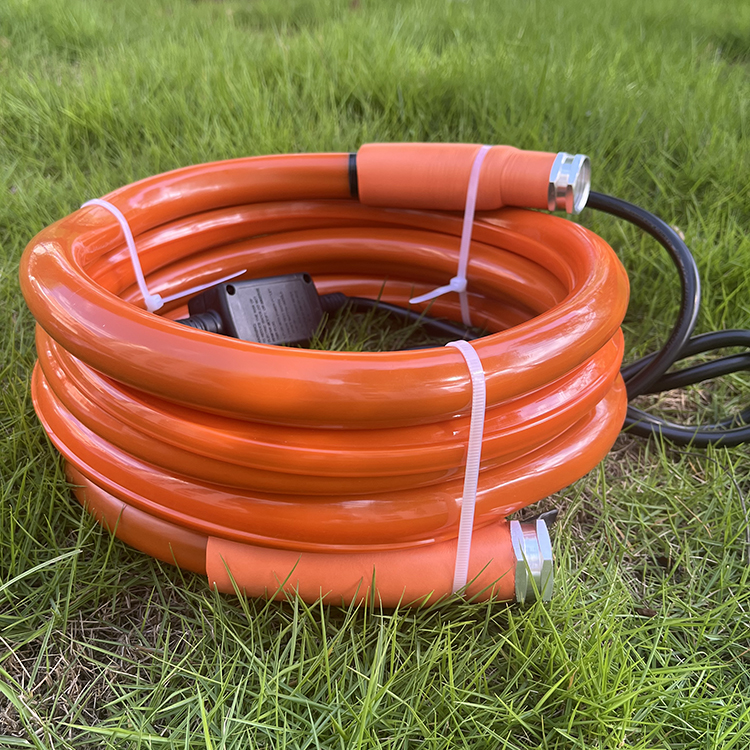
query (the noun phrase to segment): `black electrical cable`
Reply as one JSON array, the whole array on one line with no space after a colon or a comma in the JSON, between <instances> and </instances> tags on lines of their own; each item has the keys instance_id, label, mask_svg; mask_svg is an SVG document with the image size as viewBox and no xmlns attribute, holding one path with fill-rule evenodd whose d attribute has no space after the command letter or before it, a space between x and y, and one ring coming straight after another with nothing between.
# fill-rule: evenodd
<instances>
[{"instance_id":1,"label":"black electrical cable","mask_svg":"<svg viewBox=\"0 0 750 750\"><path fill-rule=\"evenodd\" d=\"M695 355L722 348L742 346L750 349L750 330L732 330L710 333L692 337L700 306L700 279L696 263L689 249L676 231L665 222L646 210L622 200L601 193L591 192L588 202L588 207L610 214L634 224L652 236L668 251L678 270L681 288L681 304L677 320L667 341L660 350L622 367L622 371L630 401L640 395L660 393L734 372L750 369L750 353L721 357L715 360L668 373L674 363ZM631 434L641 437L659 436L675 444L702 447L710 445L733 446L750 441L750 409L716 423L696 426L680 425L629 406L624 427Z\"/></svg>"},{"instance_id":2,"label":"black electrical cable","mask_svg":"<svg viewBox=\"0 0 750 750\"><path fill-rule=\"evenodd\" d=\"M435 336L456 338L470 340L477 337L469 327L444 319L437 319L426 316L424 312L418 312L373 299L357 297L346 297L347 308L354 312L366 312L370 310L377 310L392 314L411 324L419 325L425 333Z\"/></svg>"},{"instance_id":3,"label":"black electrical cable","mask_svg":"<svg viewBox=\"0 0 750 750\"><path fill-rule=\"evenodd\" d=\"M680 277L682 296L678 318L666 343L650 360L645 358L623 368L622 374L626 382L629 400L649 391L679 358L681 352L689 340L696 323L700 304L700 278L696 263L689 249L674 229L665 222L644 209L617 198L592 191L588 201L588 207L610 214L634 224L653 237L667 250L676 266Z\"/></svg>"}]
</instances>

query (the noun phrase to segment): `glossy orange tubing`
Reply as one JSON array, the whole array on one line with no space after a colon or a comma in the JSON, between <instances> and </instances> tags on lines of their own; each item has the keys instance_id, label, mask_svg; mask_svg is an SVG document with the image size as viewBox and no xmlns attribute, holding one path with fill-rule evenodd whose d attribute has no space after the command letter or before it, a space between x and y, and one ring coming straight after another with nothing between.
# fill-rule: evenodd
<instances>
[{"instance_id":1,"label":"glossy orange tubing","mask_svg":"<svg viewBox=\"0 0 750 750\"><path fill-rule=\"evenodd\" d=\"M427 555L437 571L450 567L458 527L472 385L461 353L451 349L373 353L342 353L266 346L205 333L171 322L185 313L184 303L173 303L155 315L144 310L120 228L105 210L88 206L46 228L28 246L19 269L23 294L37 321L38 361L32 383L33 402L49 436L65 458L79 499L109 528L139 549L198 572L215 574L226 550L245 552L240 568L289 553L308 578L292 580L297 590L345 600L352 597L351 580L340 590L320 588L346 560L383 570L382 602L447 594L384 575L404 568L407 554ZM604 240L568 220L515 208L478 213L468 269L469 299L475 320L494 333L473 342L487 376L487 415L476 514L477 531L503 528L504 516L573 482L602 460L621 428L627 404L619 369L623 345L619 327L629 299L626 272ZM189 167L126 186L106 196L129 219L150 293L170 294L245 268L248 279L304 270L313 276L319 291L376 297L405 306L409 298L446 282L456 271L461 223L458 213L365 206L350 196L346 153L260 157ZM268 567L265 576L241 581L246 592L269 591L281 570ZM454 295L436 301L430 314L460 317ZM483 596L497 595L513 578L493 567L500 588L482 586ZM505 566L506 548L493 531L498 565ZM366 191L366 169L360 176L360 191Z\"/></svg>"}]
</instances>

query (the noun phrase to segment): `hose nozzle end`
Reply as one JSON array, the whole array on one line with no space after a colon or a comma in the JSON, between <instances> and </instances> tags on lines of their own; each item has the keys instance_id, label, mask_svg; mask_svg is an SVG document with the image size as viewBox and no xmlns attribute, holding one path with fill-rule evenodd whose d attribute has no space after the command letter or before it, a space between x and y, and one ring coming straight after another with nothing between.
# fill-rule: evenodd
<instances>
[{"instance_id":1,"label":"hose nozzle end","mask_svg":"<svg viewBox=\"0 0 750 750\"><path fill-rule=\"evenodd\" d=\"M587 156L579 154L573 155L560 151L556 156L549 175L548 196L548 209L552 211L563 208L567 213L579 213L585 207L590 191L591 171L590 162Z\"/></svg>"},{"instance_id":2,"label":"hose nozzle end","mask_svg":"<svg viewBox=\"0 0 750 750\"><path fill-rule=\"evenodd\" d=\"M548 601L552 598L554 576L553 561L551 542L547 525L542 518L526 522L510 521L510 534L516 563L515 576L515 585L516 601L523 604L536 600Z\"/></svg>"}]
</instances>

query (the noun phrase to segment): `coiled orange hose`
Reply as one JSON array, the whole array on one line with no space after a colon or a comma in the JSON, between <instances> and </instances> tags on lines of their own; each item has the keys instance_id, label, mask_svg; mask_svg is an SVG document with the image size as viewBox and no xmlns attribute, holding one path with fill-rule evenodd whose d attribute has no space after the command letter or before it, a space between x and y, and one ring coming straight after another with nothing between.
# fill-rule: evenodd
<instances>
[{"instance_id":1,"label":"coiled orange hose","mask_svg":"<svg viewBox=\"0 0 750 750\"><path fill-rule=\"evenodd\" d=\"M34 404L48 434L65 458L79 500L123 540L161 559L208 575L223 590L233 590L227 567L231 554L247 555L243 566L267 566L251 580L235 580L251 594L273 593L284 584L312 599L323 593L331 601L355 599L370 590L365 570L376 565L378 595L384 604L443 594L442 573L453 565L471 401L470 377L460 353L451 349L373 353L343 353L265 346L205 333L171 322L186 313L185 304L171 303L158 316L144 311L119 225L102 209L88 206L46 228L28 245L19 271L24 296L37 321L38 362L32 380ZM546 214L508 208L477 215L467 273L473 319L495 333L473 342L487 376L487 413L476 512L476 550L505 549L500 555L472 553L473 594L504 596L513 589L504 516L569 484L595 466L610 448L625 419L626 397L619 373L623 344L619 327L627 306L628 286L624 270L605 241L578 225ZM351 197L346 153L249 158L185 168L126 186L105 197L127 216L151 293L172 293L244 269L250 279L306 270L321 292L340 291L399 304L446 281L455 271L462 218L453 213L368 207ZM430 313L456 318L457 300L441 298ZM352 589L351 581L365 577L365 587ZM337 588L331 569L346 579Z\"/></svg>"}]
</instances>

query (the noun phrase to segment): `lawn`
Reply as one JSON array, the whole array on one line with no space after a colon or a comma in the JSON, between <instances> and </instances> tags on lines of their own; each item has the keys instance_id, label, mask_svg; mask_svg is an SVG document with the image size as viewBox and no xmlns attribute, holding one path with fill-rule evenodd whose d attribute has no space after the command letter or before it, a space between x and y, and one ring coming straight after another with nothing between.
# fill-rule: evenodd
<instances>
[{"instance_id":1,"label":"lawn","mask_svg":"<svg viewBox=\"0 0 750 750\"><path fill-rule=\"evenodd\" d=\"M210 592L204 579L149 559L101 531L73 500L57 456L33 413L28 384L35 357L33 320L18 290L17 269L23 248L38 231L88 200L134 180L185 165L246 155L307 151L355 151L363 142L415 140L505 143L528 149L587 153L592 160L594 188L643 205L679 227L696 256L705 288L698 330L750 327L750 8L745 0L524 1L478 0L271 0L95 2L91 0L1 0L0 5L0 363L0 748L597 748L746 748L750 743L750 574L740 491L748 492L749 449L680 450L623 435L600 467L540 506L562 509L554 534L557 578L553 602L525 607L447 602L428 609L387 612L238 599ZM633 295L624 327L628 361L663 342L678 306L677 278L662 249L617 221L587 211L579 219L610 242L629 271ZM645 403L685 419L715 419L746 403L750 379L743 373Z\"/></svg>"}]
</instances>

